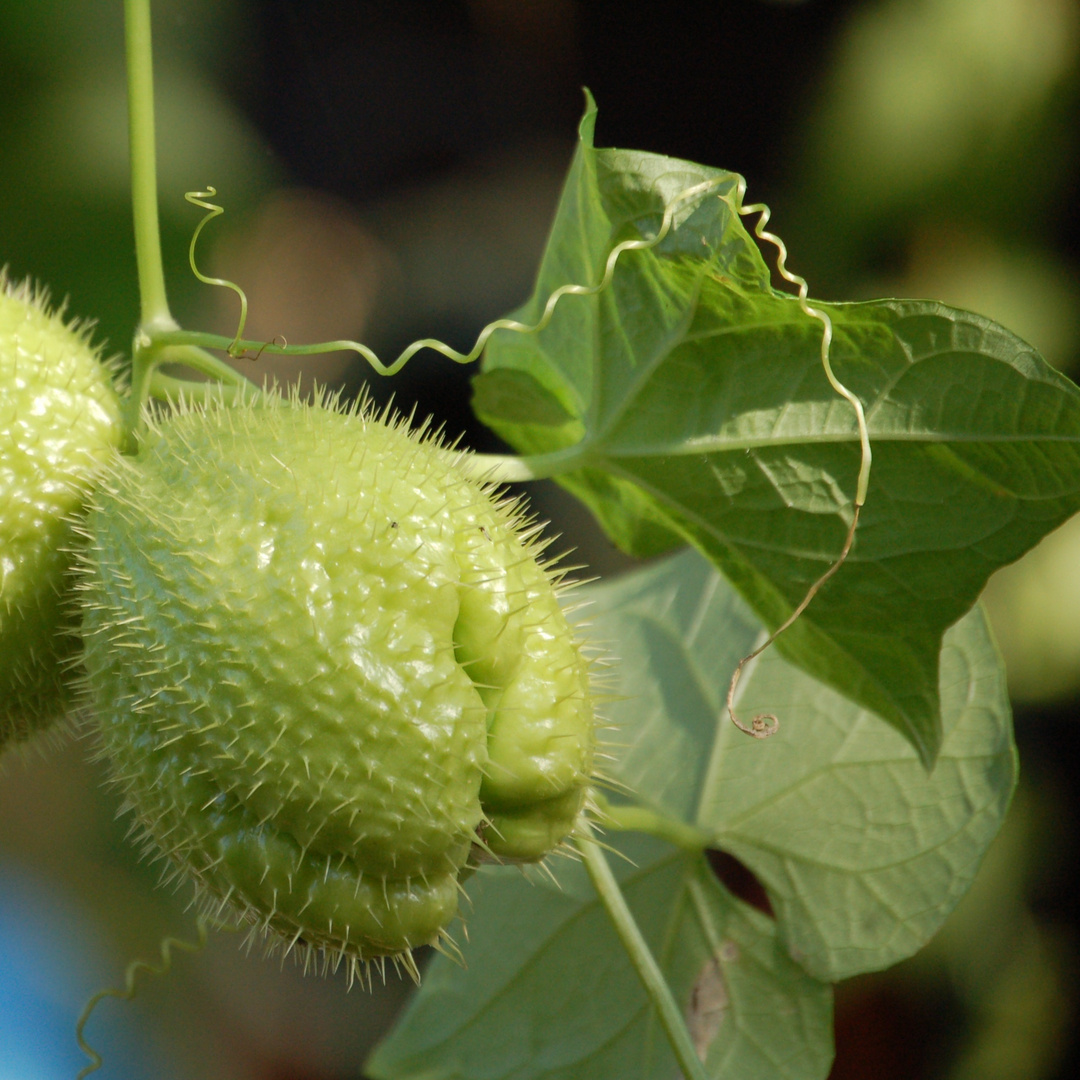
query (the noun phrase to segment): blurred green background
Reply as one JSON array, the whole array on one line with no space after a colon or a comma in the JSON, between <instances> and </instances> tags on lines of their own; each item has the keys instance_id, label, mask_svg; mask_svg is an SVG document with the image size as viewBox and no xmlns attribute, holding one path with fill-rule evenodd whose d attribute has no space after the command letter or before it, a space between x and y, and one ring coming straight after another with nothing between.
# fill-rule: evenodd
<instances>
[{"instance_id":1,"label":"blurred green background","mask_svg":"<svg viewBox=\"0 0 1080 1080\"><path fill-rule=\"evenodd\" d=\"M795 268L825 300L922 295L981 312L1009 325L1070 375L1080 370L1080 224L1077 141L1080 130L1080 0L716 0L705 9L631 8L614 0L349 0L158 0L154 3L162 224L170 299L184 326L232 333L237 315L233 294L199 285L187 269L186 247L198 218L182 193L214 184L228 213L206 231L202 268L240 281L251 300L250 336L300 341L354 336L391 355L413 338L432 335L467 348L482 325L527 295L569 157L584 84L599 102L598 144L639 147L733 169L748 176L751 198L769 201ZM1063 1080L1080 1074L1076 1031L1080 737L1080 518L991 582L986 598L1008 666L1025 782L973 891L929 949L906 965L838 988L836 1079ZM6 759L0 774L0 1080L72 1076L81 1065L72 1022L92 991L118 982L129 958L155 955L162 934L193 932L186 894L156 889L157 868L138 861L85 738ZM110 353L126 353L138 312L129 201L121 0L0 0L0 265L47 283L74 315L95 318ZM103 1004L87 1033L106 1056L105 1076L248 1080L339 1080L360 1077L363 1058L409 992L396 980L368 995L239 952L235 938L215 934L202 955L181 957L169 978L148 982L133 1005ZM374 397L431 413L478 450L498 445L468 414L468 371L424 353L395 381L369 384ZM533 501L594 572L615 573L626 564L576 507L550 487L536 486ZM359 390L368 375L350 356L310 362L304 377ZM262 361L265 375L294 378L295 368Z\"/></svg>"}]
</instances>

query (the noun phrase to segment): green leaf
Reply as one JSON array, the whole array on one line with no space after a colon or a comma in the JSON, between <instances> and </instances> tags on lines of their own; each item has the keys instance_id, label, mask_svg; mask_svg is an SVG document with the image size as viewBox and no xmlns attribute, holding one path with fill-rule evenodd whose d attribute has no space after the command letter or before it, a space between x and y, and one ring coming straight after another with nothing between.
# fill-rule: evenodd
<instances>
[{"instance_id":1,"label":"green leaf","mask_svg":"<svg viewBox=\"0 0 1080 1080\"><path fill-rule=\"evenodd\" d=\"M517 317L535 323L553 290L568 283L596 284L614 244L657 235L664 210L692 185L714 180L714 192L680 203L670 232L655 248L621 253L610 286L594 297L564 296L545 330L533 335L501 331L489 342L476 401L478 415L498 434L585 501L616 542L636 554L654 554L689 540L723 571L768 626L779 626L838 555L850 522L860 456L854 412L829 386L820 362L821 323L805 315L794 298L771 288L769 270L736 211L738 176L653 154L592 148L593 107L588 109L533 298ZM942 743L938 666L943 633L972 605L991 572L1018 557L1080 507L1080 391L1013 334L984 318L920 300L825 306L836 326L831 360L838 376L865 404L875 458L868 499L849 560L778 643L785 656L898 728L930 764Z\"/></svg>"},{"instance_id":2,"label":"green leaf","mask_svg":"<svg viewBox=\"0 0 1080 1080\"><path fill-rule=\"evenodd\" d=\"M766 887L788 949L811 974L829 981L885 967L913 954L934 934L968 887L1003 818L1016 778L1016 764L1003 668L979 607L946 633L939 671L945 738L935 769L928 775L910 744L863 709L769 650L744 672L736 709L744 720L765 709L780 717L780 731L765 742L748 738L730 724L723 706L731 668L765 633L744 602L700 556L688 552L613 582L589 588L591 633L617 653L608 710L624 750L610 770L646 807L696 827L751 869Z\"/></svg>"},{"instance_id":3,"label":"green leaf","mask_svg":"<svg viewBox=\"0 0 1080 1080\"><path fill-rule=\"evenodd\" d=\"M468 942L463 943L464 967L439 956L425 973L423 985L399 1024L366 1065L372 1080L583 1080L671 1080L678 1068L638 981L579 863L561 858L551 863L554 880L508 868L482 870L469 884ZM614 870L679 1001L685 1003L690 1030L715 1080L813 1080L827 1076L832 1057L831 988L807 976L786 954L769 919L731 897L713 877L703 859L641 836L618 841L632 863L616 855Z\"/></svg>"}]
</instances>

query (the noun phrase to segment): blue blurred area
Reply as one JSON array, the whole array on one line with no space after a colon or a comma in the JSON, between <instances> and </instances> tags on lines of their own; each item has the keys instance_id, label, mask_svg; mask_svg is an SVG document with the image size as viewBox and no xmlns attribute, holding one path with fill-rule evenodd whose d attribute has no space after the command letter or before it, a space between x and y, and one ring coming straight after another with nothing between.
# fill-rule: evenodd
<instances>
[{"instance_id":1,"label":"blue blurred area","mask_svg":"<svg viewBox=\"0 0 1080 1080\"><path fill-rule=\"evenodd\" d=\"M9 863L0 884L0 1080L71 1080L88 1062L76 1043L75 1025L89 995L86 990L92 928L60 896ZM106 1061L101 1076L125 1077L131 1080L162 1076L144 1041L132 1025L132 1015L105 1003L94 1012L86 1036Z\"/></svg>"}]
</instances>

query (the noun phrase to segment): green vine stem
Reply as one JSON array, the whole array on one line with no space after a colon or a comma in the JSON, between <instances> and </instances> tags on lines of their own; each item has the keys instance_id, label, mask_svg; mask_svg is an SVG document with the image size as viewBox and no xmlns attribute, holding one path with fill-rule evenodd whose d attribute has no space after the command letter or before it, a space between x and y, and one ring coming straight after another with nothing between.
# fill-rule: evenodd
<instances>
[{"instance_id":1,"label":"green vine stem","mask_svg":"<svg viewBox=\"0 0 1080 1080\"><path fill-rule=\"evenodd\" d=\"M164 363L179 363L218 381L225 398L255 386L230 366L204 350L187 343L176 345L159 340L161 334L179 330L168 306L159 229L154 104L152 37L150 0L125 0L125 37L128 95L131 183L136 259L140 297L140 324L134 336L130 390L124 403L125 451L134 451L143 402L151 395L176 398L182 393L189 398L204 397L209 391L205 384L184 382L161 375L155 368Z\"/></svg>"},{"instance_id":2,"label":"green vine stem","mask_svg":"<svg viewBox=\"0 0 1080 1080\"><path fill-rule=\"evenodd\" d=\"M699 853L711 845L711 837L697 828L663 814L648 807L636 804L612 804L599 793L594 792L599 818L606 829L617 831L634 831L649 834L691 853Z\"/></svg>"},{"instance_id":3,"label":"green vine stem","mask_svg":"<svg viewBox=\"0 0 1080 1080\"><path fill-rule=\"evenodd\" d=\"M149 397L161 401L209 404L214 401L233 406L246 398L261 396L261 392L251 384L244 386L212 381L198 382L168 376L155 368L150 378L149 385Z\"/></svg>"},{"instance_id":4,"label":"green vine stem","mask_svg":"<svg viewBox=\"0 0 1080 1080\"><path fill-rule=\"evenodd\" d=\"M649 948L588 822L583 817L579 820L577 845L593 885L658 1015L685 1080L708 1080L703 1064L696 1052L682 1015L665 978Z\"/></svg>"},{"instance_id":5,"label":"green vine stem","mask_svg":"<svg viewBox=\"0 0 1080 1080\"><path fill-rule=\"evenodd\" d=\"M166 295L158 218L158 204L150 0L125 0L125 38L127 66L132 199L141 312L141 332L152 332L159 329L175 329L177 325L171 316Z\"/></svg>"},{"instance_id":6,"label":"green vine stem","mask_svg":"<svg viewBox=\"0 0 1080 1080\"><path fill-rule=\"evenodd\" d=\"M157 351L151 336L152 331L177 329L177 325L169 310L165 285L158 216L152 39L150 0L125 0L125 44L127 76L131 186L136 261L140 299L140 322L133 339L131 382L123 410L125 452L134 453L142 406L148 390Z\"/></svg>"}]
</instances>

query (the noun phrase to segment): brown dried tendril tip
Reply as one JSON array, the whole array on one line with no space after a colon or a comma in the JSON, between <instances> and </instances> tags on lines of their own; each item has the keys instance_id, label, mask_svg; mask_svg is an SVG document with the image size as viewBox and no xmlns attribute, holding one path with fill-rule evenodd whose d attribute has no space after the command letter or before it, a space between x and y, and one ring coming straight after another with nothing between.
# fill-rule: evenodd
<instances>
[{"instance_id":1,"label":"brown dried tendril tip","mask_svg":"<svg viewBox=\"0 0 1080 1080\"><path fill-rule=\"evenodd\" d=\"M748 726L738 719L734 711L733 699L744 665L763 651L771 643L771 639L739 662L729 685L726 703L729 716L732 722L740 731L757 739L765 739L776 733L780 728L778 717L774 714L766 712L756 714Z\"/></svg>"},{"instance_id":2,"label":"brown dried tendril tip","mask_svg":"<svg viewBox=\"0 0 1080 1080\"><path fill-rule=\"evenodd\" d=\"M767 738L777 732L779 728L779 721L775 714L767 713L756 714L749 729L736 720L736 724L745 732L755 738L762 739Z\"/></svg>"},{"instance_id":3,"label":"brown dried tendril tip","mask_svg":"<svg viewBox=\"0 0 1080 1080\"><path fill-rule=\"evenodd\" d=\"M239 343L235 342L228 347L226 351L231 358L236 360L245 359L255 362L261 358L263 352L271 345L280 348L287 348L288 342L284 335L278 334L270 341L264 341L255 353L251 354L249 349L245 346L241 347Z\"/></svg>"}]
</instances>

